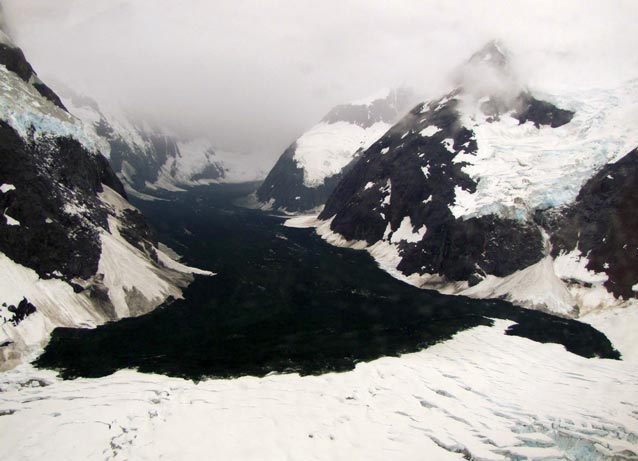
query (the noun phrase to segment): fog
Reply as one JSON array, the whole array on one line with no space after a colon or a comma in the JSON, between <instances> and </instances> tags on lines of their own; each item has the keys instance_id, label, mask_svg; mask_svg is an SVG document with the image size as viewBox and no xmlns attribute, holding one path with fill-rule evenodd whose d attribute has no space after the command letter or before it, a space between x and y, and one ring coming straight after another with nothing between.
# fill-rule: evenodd
<instances>
[{"instance_id":1,"label":"fog","mask_svg":"<svg viewBox=\"0 0 638 461\"><path fill-rule=\"evenodd\" d=\"M545 90L609 85L638 76L638 1L533 0L528 1L320 0L239 0L231 1L181 0L2 0L10 33L43 79L54 86L59 81L100 101L112 101L141 116L148 116L178 131L207 136L221 148L251 153L273 161L286 146L336 104L358 99L387 86L410 85L426 97L446 90L452 70L490 39L497 38L507 46L526 85Z\"/></svg>"}]
</instances>

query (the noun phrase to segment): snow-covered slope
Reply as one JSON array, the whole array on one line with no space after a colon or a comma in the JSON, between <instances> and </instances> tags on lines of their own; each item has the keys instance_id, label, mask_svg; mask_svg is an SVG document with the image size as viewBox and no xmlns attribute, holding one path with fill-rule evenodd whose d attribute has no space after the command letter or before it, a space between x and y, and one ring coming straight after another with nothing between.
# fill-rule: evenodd
<instances>
[{"instance_id":1,"label":"snow-covered slope","mask_svg":"<svg viewBox=\"0 0 638 461\"><path fill-rule=\"evenodd\" d=\"M156 237L140 213L127 202L123 186L100 152L101 141L93 131L67 112L55 94L41 83L34 74L22 79L21 70L33 71L20 50L13 47L6 37L2 37L0 56L0 208L2 212L0 219L0 369L10 368L46 342L52 329L61 326L91 327L103 322L147 312L171 297L181 297L181 288L192 280L192 273L210 273L189 268L173 261L159 249Z\"/></svg>"},{"instance_id":2,"label":"snow-covered slope","mask_svg":"<svg viewBox=\"0 0 638 461\"><path fill-rule=\"evenodd\" d=\"M634 287L638 282L638 242L632 229L638 225L638 213L633 205L638 199L638 107L638 78L616 88L557 94L535 92L525 87L510 65L508 53L494 41L475 54L457 73L457 87L444 97L418 105L365 152L335 188L316 224L324 237L337 244L369 249L386 270L418 286L479 297L497 297L570 317L607 306L621 305L638 294ZM566 269L579 267L578 275Z\"/></svg>"},{"instance_id":3,"label":"snow-covered slope","mask_svg":"<svg viewBox=\"0 0 638 461\"><path fill-rule=\"evenodd\" d=\"M520 460L630 460L638 458L638 369L635 362L583 358L565 351L562 347L502 334L509 322L497 321L495 327L482 326L457 334L453 339L413 354L360 363L352 372L301 377L293 374L197 382L124 370L106 378L62 381L52 371L34 370L28 364L0 376L0 434L0 457L4 460L34 459L44 452L51 460L157 460L209 459L213 452L218 459L265 460L295 459L324 460Z\"/></svg>"},{"instance_id":4,"label":"snow-covered slope","mask_svg":"<svg viewBox=\"0 0 638 461\"><path fill-rule=\"evenodd\" d=\"M297 212L312 209L323 204L344 172L355 162L358 154L367 148L384 134L408 107L414 97L410 91L405 89L385 90L366 99L335 107L325 116L323 120L300 136L282 155L257 192L257 198L268 208L273 208L291 212Z\"/></svg>"},{"instance_id":5,"label":"snow-covered slope","mask_svg":"<svg viewBox=\"0 0 638 461\"><path fill-rule=\"evenodd\" d=\"M251 161L247 155L222 151L214 147L210 141L203 138L185 139L165 129L146 122L141 123L113 104L99 103L88 97L79 95L68 89L63 89L62 94L66 105L71 113L80 118L100 143L101 150L105 153L118 176L128 186L139 192L146 192L159 189L179 192L184 187L220 183L253 181L263 178L265 174L258 162Z\"/></svg>"},{"instance_id":6,"label":"snow-covered slope","mask_svg":"<svg viewBox=\"0 0 638 461\"><path fill-rule=\"evenodd\" d=\"M460 188L455 191L455 200L452 211L456 218L466 218L494 213L503 216L524 217L538 209L560 206L574 201L582 185L603 166L618 160L638 145L638 131L634 122L638 121L638 78L616 88L591 90L558 95L540 94L538 98L575 113L570 122L559 127L544 125L536 126L531 122L522 123L510 114L502 114L498 120L487 121L488 116L477 107L461 107L462 124L473 131L479 149L474 153L463 151L454 156L453 163L464 164L461 169L478 185L474 193ZM456 152L455 146L451 145L451 151Z\"/></svg>"}]
</instances>

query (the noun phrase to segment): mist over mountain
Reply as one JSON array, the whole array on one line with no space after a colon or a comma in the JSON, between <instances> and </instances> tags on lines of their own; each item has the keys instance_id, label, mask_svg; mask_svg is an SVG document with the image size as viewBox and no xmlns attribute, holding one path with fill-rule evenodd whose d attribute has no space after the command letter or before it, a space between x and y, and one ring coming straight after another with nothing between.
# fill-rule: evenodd
<instances>
[{"instance_id":1,"label":"mist over mountain","mask_svg":"<svg viewBox=\"0 0 638 461\"><path fill-rule=\"evenodd\" d=\"M56 80L99 100L115 100L129 112L160 118L163 125L190 137L204 136L214 140L219 148L235 152L249 152L274 162L281 152L334 106L366 96L381 88L408 85L430 97L440 94L453 67L482 44L497 36L512 50L512 61L525 75L530 86L555 87L594 86L626 80L638 65L638 56L631 51L637 42L635 2L580 2L518 1L498 6L486 1L406 1L391 7L382 0L331 0L309 5L287 0L226 2L147 0L5 0L3 4L12 34L42 78L54 87Z\"/></svg>"},{"instance_id":2,"label":"mist over mountain","mask_svg":"<svg viewBox=\"0 0 638 461\"><path fill-rule=\"evenodd\" d=\"M638 1L514 0L351 0L307 2L288 0L185 1L151 0L0 0L0 460L84 460L329 460L638 460L638 105Z\"/></svg>"}]
</instances>

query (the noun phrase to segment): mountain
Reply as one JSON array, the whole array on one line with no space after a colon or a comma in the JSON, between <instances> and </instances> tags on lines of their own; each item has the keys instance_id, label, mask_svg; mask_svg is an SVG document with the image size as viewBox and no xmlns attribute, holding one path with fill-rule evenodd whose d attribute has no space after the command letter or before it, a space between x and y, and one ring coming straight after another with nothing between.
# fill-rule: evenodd
<instances>
[{"instance_id":1,"label":"mountain","mask_svg":"<svg viewBox=\"0 0 638 461\"><path fill-rule=\"evenodd\" d=\"M302 135L283 153L258 190L257 198L267 209L277 209L289 212L298 212L312 209L324 204L326 200L344 173L356 162L358 155L386 132L390 127L404 112L414 98L412 92L406 89L385 90L366 99L334 107L320 122Z\"/></svg>"},{"instance_id":2,"label":"mountain","mask_svg":"<svg viewBox=\"0 0 638 461\"><path fill-rule=\"evenodd\" d=\"M638 217L632 204L638 199L636 149L638 138L638 79L611 90L595 90L552 95L537 93L525 87L512 68L508 52L497 42L488 43L456 71L454 89L440 99L421 103L364 152L358 162L340 179L319 217L319 231L332 243L367 249L385 269L415 285L468 296L504 298L523 305L567 316L579 316L603 306L619 304L638 295L638 247L634 230Z\"/></svg>"},{"instance_id":3,"label":"mountain","mask_svg":"<svg viewBox=\"0 0 638 461\"><path fill-rule=\"evenodd\" d=\"M216 183L256 181L266 174L253 162L246 160L247 156L217 149L206 138L186 138L148 121L141 122L113 104L98 103L95 99L80 94L60 84L62 98L71 113L82 120L100 142L101 151L107 156L112 167L126 186L138 192L151 192L159 189L173 191L179 191L186 187Z\"/></svg>"},{"instance_id":4,"label":"mountain","mask_svg":"<svg viewBox=\"0 0 638 461\"><path fill-rule=\"evenodd\" d=\"M181 289L193 279L192 273L208 273L189 268L171 259L160 248L154 232L139 212L127 202L123 186L99 149L100 141L89 129L67 111L58 96L38 78L22 52L4 33L0 32L0 206L2 213L0 221L0 369L10 368L46 342L55 327L91 327L107 321L148 312L169 298L181 297Z\"/></svg>"}]
</instances>

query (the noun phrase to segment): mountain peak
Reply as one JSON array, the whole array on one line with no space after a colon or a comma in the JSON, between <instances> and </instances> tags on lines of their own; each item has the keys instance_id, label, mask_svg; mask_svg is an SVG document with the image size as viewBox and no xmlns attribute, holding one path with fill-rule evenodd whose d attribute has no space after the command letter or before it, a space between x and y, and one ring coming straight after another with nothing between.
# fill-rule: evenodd
<instances>
[{"instance_id":1,"label":"mountain peak","mask_svg":"<svg viewBox=\"0 0 638 461\"><path fill-rule=\"evenodd\" d=\"M453 73L454 84L461 89L462 93L471 100L479 100L486 97L503 101L510 101L516 98L524 89L511 62L511 55L505 46L499 40L492 40L478 50Z\"/></svg>"},{"instance_id":2,"label":"mountain peak","mask_svg":"<svg viewBox=\"0 0 638 461\"><path fill-rule=\"evenodd\" d=\"M378 122L390 122L396 119L402 109L406 107L415 99L415 95L412 90L406 87L401 87L394 89L385 89L366 98L346 104L335 106L321 121L328 123L346 122L355 124L363 128L368 128Z\"/></svg>"},{"instance_id":3,"label":"mountain peak","mask_svg":"<svg viewBox=\"0 0 638 461\"><path fill-rule=\"evenodd\" d=\"M509 65L509 52L501 42L495 39L488 42L480 49L471 56L468 61L468 64L473 65L480 63L490 65L495 67L504 68Z\"/></svg>"}]
</instances>

